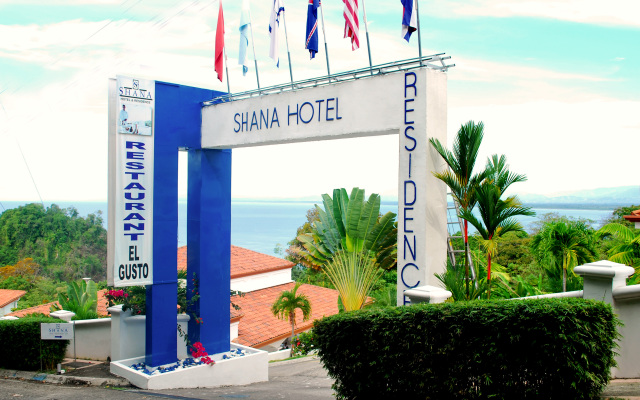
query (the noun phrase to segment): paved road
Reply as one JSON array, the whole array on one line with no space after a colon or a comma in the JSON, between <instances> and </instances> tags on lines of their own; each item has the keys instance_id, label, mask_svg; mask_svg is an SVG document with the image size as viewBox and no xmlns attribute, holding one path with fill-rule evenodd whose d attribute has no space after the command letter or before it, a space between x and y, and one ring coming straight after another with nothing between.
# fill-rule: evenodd
<instances>
[{"instance_id":1,"label":"paved road","mask_svg":"<svg viewBox=\"0 0 640 400\"><path fill-rule=\"evenodd\" d=\"M39 399L83 400L88 398L95 400L159 399L213 399L228 398L273 400L280 399L305 399L316 400L335 399L331 388L332 382L318 360L312 356L299 359L269 364L269 381L243 386L201 389L179 389L155 391L147 391L134 388L110 388L90 386L78 386L47 384L30 380L0 379L0 400ZM603 399L610 397L615 399L640 400L640 379L613 380L603 393Z\"/></svg>"},{"instance_id":2,"label":"paved road","mask_svg":"<svg viewBox=\"0 0 640 400\"><path fill-rule=\"evenodd\" d=\"M79 387L47 384L31 381L0 380L0 399L53 399L76 400L91 398L93 400L113 400L115 395L118 400L139 399L209 399L232 398L257 399L273 400L278 399L304 399L317 400L334 399L331 380L316 358L307 357L301 359L272 363L269 367L269 382L265 382L242 386L201 389L179 389L155 391L148 391L132 388L120 389L83 386Z\"/></svg>"}]
</instances>

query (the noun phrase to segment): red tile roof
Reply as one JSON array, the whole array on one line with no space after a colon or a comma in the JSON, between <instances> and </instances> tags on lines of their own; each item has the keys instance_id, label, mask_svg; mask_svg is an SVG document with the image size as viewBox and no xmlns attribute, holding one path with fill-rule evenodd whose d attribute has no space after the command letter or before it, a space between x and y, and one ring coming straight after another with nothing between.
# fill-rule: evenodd
<instances>
[{"instance_id":1,"label":"red tile roof","mask_svg":"<svg viewBox=\"0 0 640 400\"><path fill-rule=\"evenodd\" d=\"M0 308L4 307L13 302L19 299L28 292L22 290L0 289Z\"/></svg>"},{"instance_id":2,"label":"red tile roof","mask_svg":"<svg viewBox=\"0 0 640 400\"><path fill-rule=\"evenodd\" d=\"M240 321L238 338L233 341L243 345L255 347L261 347L274 342L281 341L290 336L291 332L291 326L289 322L276 318L271 311L271 306L282 291L294 289L295 282L276 286L247 293L242 297L234 296L233 301L240 306L244 315ZM312 314L309 320L305 322L302 321L302 314L297 310L296 315L296 323L295 332L298 333L310 329L313 325L313 320L338 313L338 291L308 284L302 284L297 293L306 294L311 304Z\"/></svg>"},{"instance_id":3,"label":"red tile roof","mask_svg":"<svg viewBox=\"0 0 640 400\"><path fill-rule=\"evenodd\" d=\"M236 246L231 245L231 279L275 271L283 269L292 268L295 264L289 261ZM186 270L187 266L187 246L178 247L177 260L177 270Z\"/></svg>"},{"instance_id":4,"label":"red tile roof","mask_svg":"<svg viewBox=\"0 0 640 400\"><path fill-rule=\"evenodd\" d=\"M57 300L56 302L51 302L28 308L19 310L6 315L8 316L12 316L20 318L30 314L43 314L48 316L50 312L50 307L54 304L58 304Z\"/></svg>"},{"instance_id":5,"label":"red tile roof","mask_svg":"<svg viewBox=\"0 0 640 400\"><path fill-rule=\"evenodd\" d=\"M640 222L640 209L638 210L636 210L632 211L631 215L627 215L623 216L627 221L634 222Z\"/></svg>"},{"instance_id":6,"label":"red tile roof","mask_svg":"<svg viewBox=\"0 0 640 400\"><path fill-rule=\"evenodd\" d=\"M59 302L55 301L24 309L13 312L6 316L13 316L21 318L27 315L36 313L40 314L49 315L51 306L55 304L55 305L59 306ZM108 289L104 289L97 292L97 312L100 317L108 316L107 307L108 300L104 297Z\"/></svg>"}]
</instances>

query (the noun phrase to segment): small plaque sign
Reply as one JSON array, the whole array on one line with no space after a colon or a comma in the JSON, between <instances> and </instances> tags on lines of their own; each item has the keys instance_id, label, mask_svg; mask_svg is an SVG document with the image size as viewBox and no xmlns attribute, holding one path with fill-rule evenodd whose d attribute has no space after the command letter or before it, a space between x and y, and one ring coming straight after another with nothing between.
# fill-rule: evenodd
<instances>
[{"instance_id":1,"label":"small plaque sign","mask_svg":"<svg viewBox=\"0 0 640 400\"><path fill-rule=\"evenodd\" d=\"M74 333L74 324L64 323L41 323L41 340L68 340L73 339Z\"/></svg>"}]
</instances>

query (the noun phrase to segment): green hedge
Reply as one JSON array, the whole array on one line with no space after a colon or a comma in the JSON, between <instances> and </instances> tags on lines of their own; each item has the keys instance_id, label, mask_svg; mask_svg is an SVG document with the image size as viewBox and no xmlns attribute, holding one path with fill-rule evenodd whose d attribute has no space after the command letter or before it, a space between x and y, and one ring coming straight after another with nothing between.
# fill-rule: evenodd
<instances>
[{"instance_id":1,"label":"green hedge","mask_svg":"<svg viewBox=\"0 0 640 400\"><path fill-rule=\"evenodd\" d=\"M335 379L334 389L338 398L349 399L392 398L455 399L590 399L600 394L608 382L610 369L614 364L614 350L618 322L610 306L600 302L577 299L546 299L518 301L477 301L368 310L339 314L316 321L314 329L319 355L330 376Z\"/></svg>"},{"instance_id":2,"label":"green hedge","mask_svg":"<svg viewBox=\"0 0 640 400\"><path fill-rule=\"evenodd\" d=\"M58 323L65 322L58 319L45 317L31 318L27 317L16 320L6 320L0 321L0 368L32 371L40 370L40 357L42 353L42 364L44 369L54 369L57 363L63 361L68 340L41 340L41 323Z\"/></svg>"}]
</instances>

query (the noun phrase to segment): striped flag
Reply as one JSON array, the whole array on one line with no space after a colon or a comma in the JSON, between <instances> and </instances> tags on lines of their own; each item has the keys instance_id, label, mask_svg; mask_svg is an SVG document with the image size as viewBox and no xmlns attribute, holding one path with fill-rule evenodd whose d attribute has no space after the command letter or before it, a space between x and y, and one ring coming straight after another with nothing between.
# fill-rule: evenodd
<instances>
[{"instance_id":1,"label":"striped flag","mask_svg":"<svg viewBox=\"0 0 640 400\"><path fill-rule=\"evenodd\" d=\"M416 0L401 0L403 7L402 30L402 38L409 42L412 33L417 30L417 13Z\"/></svg>"},{"instance_id":2,"label":"striped flag","mask_svg":"<svg viewBox=\"0 0 640 400\"><path fill-rule=\"evenodd\" d=\"M249 7L248 0L243 0L240 21L240 28L239 26L240 36L239 51L238 64L242 65L243 71L243 77L248 72L247 53L248 44L249 42L248 37L248 33L250 26Z\"/></svg>"},{"instance_id":3,"label":"striped flag","mask_svg":"<svg viewBox=\"0 0 640 400\"><path fill-rule=\"evenodd\" d=\"M283 12L284 12L284 4L283 0L273 0L273 6L271 11L269 27L270 39L270 50L269 55L273 60L277 62L277 67L279 67L279 22Z\"/></svg>"},{"instance_id":4,"label":"striped flag","mask_svg":"<svg viewBox=\"0 0 640 400\"><path fill-rule=\"evenodd\" d=\"M224 44L224 19L223 14L222 1L220 1L218 18L217 25L216 35L215 52L215 70L218 76L218 78L222 83L223 71Z\"/></svg>"},{"instance_id":5,"label":"striped flag","mask_svg":"<svg viewBox=\"0 0 640 400\"><path fill-rule=\"evenodd\" d=\"M342 0L345 5L343 14L345 19L345 23L344 38L350 38L352 43L352 50L355 50L359 48L359 33L358 10L358 0Z\"/></svg>"},{"instance_id":6,"label":"striped flag","mask_svg":"<svg viewBox=\"0 0 640 400\"><path fill-rule=\"evenodd\" d=\"M320 0L309 0L307 19L306 37L305 48L309 50L310 54L310 58L313 59L318 51L318 34L317 11L320 4Z\"/></svg>"}]
</instances>

